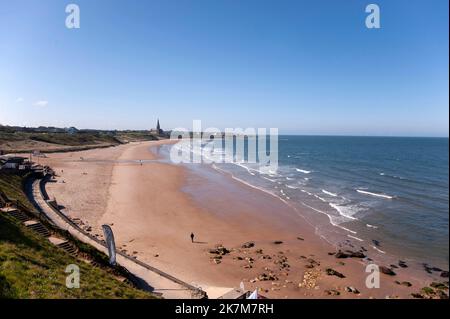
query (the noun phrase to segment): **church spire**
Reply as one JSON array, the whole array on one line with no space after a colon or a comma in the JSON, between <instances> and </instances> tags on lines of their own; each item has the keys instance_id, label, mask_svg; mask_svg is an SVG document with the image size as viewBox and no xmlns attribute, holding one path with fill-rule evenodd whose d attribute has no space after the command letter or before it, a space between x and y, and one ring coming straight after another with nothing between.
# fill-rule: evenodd
<instances>
[{"instance_id":1,"label":"church spire","mask_svg":"<svg viewBox=\"0 0 450 319\"><path fill-rule=\"evenodd\" d=\"M157 120L157 124L156 128L159 133L160 131L160 126L159 117Z\"/></svg>"}]
</instances>

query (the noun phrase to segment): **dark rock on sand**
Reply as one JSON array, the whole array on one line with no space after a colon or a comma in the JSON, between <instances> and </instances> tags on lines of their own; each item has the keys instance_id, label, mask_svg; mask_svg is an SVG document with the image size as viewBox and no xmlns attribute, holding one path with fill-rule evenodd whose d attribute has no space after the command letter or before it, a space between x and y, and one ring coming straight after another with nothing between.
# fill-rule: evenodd
<instances>
[{"instance_id":1,"label":"dark rock on sand","mask_svg":"<svg viewBox=\"0 0 450 319\"><path fill-rule=\"evenodd\" d=\"M441 277L445 278L449 278L449 272L447 271L442 271L440 275Z\"/></svg>"},{"instance_id":2,"label":"dark rock on sand","mask_svg":"<svg viewBox=\"0 0 450 319\"><path fill-rule=\"evenodd\" d=\"M259 275L258 278L259 281L274 281L278 280L278 277L272 273L263 273Z\"/></svg>"},{"instance_id":3,"label":"dark rock on sand","mask_svg":"<svg viewBox=\"0 0 450 319\"><path fill-rule=\"evenodd\" d=\"M397 265L391 264L390 267L393 268L399 268Z\"/></svg>"},{"instance_id":4,"label":"dark rock on sand","mask_svg":"<svg viewBox=\"0 0 450 319\"><path fill-rule=\"evenodd\" d=\"M442 272L442 269L441 269L437 267L432 267L425 263L423 263L423 266L426 272L430 274L432 274L432 272Z\"/></svg>"},{"instance_id":5,"label":"dark rock on sand","mask_svg":"<svg viewBox=\"0 0 450 319\"><path fill-rule=\"evenodd\" d=\"M412 293L411 295L413 298L422 299L424 298L421 294L417 293Z\"/></svg>"},{"instance_id":6,"label":"dark rock on sand","mask_svg":"<svg viewBox=\"0 0 450 319\"><path fill-rule=\"evenodd\" d=\"M325 292L327 295L336 296L340 295L340 292L334 289L329 289L331 290L325 290Z\"/></svg>"},{"instance_id":7,"label":"dark rock on sand","mask_svg":"<svg viewBox=\"0 0 450 319\"><path fill-rule=\"evenodd\" d=\"M255 243L253 242L247 242L241 245L243 246L240 247L245 248L251 248L255 246Z\"/></svg>"},{"instance_id":8,"label":"dark rock on sand","mask_svg":"<svg viewBox=\"0 0 450 319\"><path fill-rule=\"evenodd\" d=\"M346 276L341 273L331 268L327 268L326 271L327 275L332 276L337 276L339 278L346 278L344 277Z\"/></svg>"},{"instance_id":9,"label":"dark rock on sand","mask_svg":"<svg viewBox=\"0 0 450 319\"><path fill-rule=\"evenodd\" d=\"M380 247L381 245L379 241L377 240L372 240L372 242L376 247Z\"/></svg>"},{"instance_id":10,"label":"dark rock on sand","mask_svg":"<svg viewBox=\"0 0 450 319\"><path fill-rule=\"evenodd\" d=\"M380 266L379 269L381 273L391 276L395 276L396 274L393 270L389 268L384 266Z\"/></svg>"},{"instance_id":11,"label":"dark rock on sand","mask_svg":"<svg viewBox=\"0 0 450 319\"><path fill-rule=\"evenodd\" d=\"M349 256L345 253L339 250L339 251L335 253L335 257L338 258L348 258Z\"/></svg>"},{"instance_id":12,"label":"dark rock on sand","mask_svg":"<svg viewBox=\"0 0 450 319\"><path fill-rule=\"evenodd\" d=\"M217 248L211 249L209 251L209 253L214 254L221 255L225 255L231 252L226 248L223 246L220 245L216 247Z\"/></svg>"},{"instance_id":13,"label":"dark rock on sand","mask_svg":"<svg viewBox=\"0 0 450 319\"><path fill-rule=\"evenodd\" d=\"M399 266L402 268L407 268L408 267L406 263L406 262L399 260L398 265Z\"/></svg>"},{"instance_id":14,"label":"dark rock on sand","mask_svg":"<svg viewBox=\"0 0 450 319\"><path fill-rule=\"evenodd\" d=\"M406 286L406 287L410 287L413 285L411 283L407 281L404 281L400 284Z\"/></svg>"},{"instance_id":15,"label":"dark rock on sand","mask_svg":"<svg viewBox=\"0 0 450 319\"><path fill-rule=\"evenodd\" d=\"M277 245L281 244L284 242L282 241L277 240L277 241L272 242Z\"/></svg>"},{"instance_id":16,"label":"dark rock on sand","mask_svg":"<svg viewBox=\"0 0 450 319\"><path fill-rule=\"evenodd\" d=\"M445 283L432 282L430 285L430 287L432 287L436 289L444 290L448 290L448 285L444 284Z\"/></svg>"},{"instance_id":17,"label":"dark rock on sand","mask_svg":"<svg viewBox=\"0 0 450 319\"><path fill-rule=\"evenodd\" d=\"M304 241L304 238L301 237L297 237L298 240Z\"/></svg>"},{"instance_id":18,"label":"dark rock on sand","mask_svg":"<svg viewBox=\"0 0 450 319\"><path fill-rule=\"evenodd\" d=\"M423 287L421 290L421 292L427 295L434 295L435 293L433 289L429 287Z\"/></svg>"},{"instance_id":19,"label":"dark rock on sand","mask_svg":"<svg viewBox=\"0 0 450 319\"><path fill-rule=\"evenodd\" d=\"M364 258L367 256L361 251L356 251L346 250L346 252L342 252L340 249L339 251L335 253L335 257L338 258Z\"/></svg>"},{"instance_id":20,"label":"dark rock on sand","mask_svg":"<svg viewBox=\"0 0 450 319\"><path fill-rule=\"evenodd\" d=\"M354 258L364 258L367 256L361 251L347 251L347 252L349 256L349 257Z\"/></svg>"},{"instance_id":21,"label":"dark rock on sand","mask_svg":"<svg viewBox=\"0 0 450 319\"><path fill-rule=\"evenodd\" d=\"M355 288L350 286L346 286L348 287L345 287L345 289L348 293L349 292L357 294L361 293Z\"/></svg>"},{"instance_id":22,"label":"dark rock on sand","mask_svg":"<svg viewBox=\"0 0 450 319\"><path fill-rule=\"evenodd\" d=\"M320 263L311 258L309 258L306 260L308 263L308 264L304 266L307 268L313 268L317 266L320 266Z\"/></svg>"}]
</instances>

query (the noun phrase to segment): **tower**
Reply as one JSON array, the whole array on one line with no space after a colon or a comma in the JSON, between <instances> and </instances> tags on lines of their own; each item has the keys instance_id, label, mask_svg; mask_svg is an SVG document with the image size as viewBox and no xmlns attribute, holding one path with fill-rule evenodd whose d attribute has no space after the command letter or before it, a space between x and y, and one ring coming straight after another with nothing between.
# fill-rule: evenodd
<instances>
[{"instance_id":1,"label":"tower","mask_svg":"<svg viewBox=\"0 0 450 319\"><path fill-rule=\"evenodd\" d=\"M156 130L158 134L162 134L163 132L162 128L161 130L159 119L157 119L157 123Z\"/></svg>"}]
</instances>

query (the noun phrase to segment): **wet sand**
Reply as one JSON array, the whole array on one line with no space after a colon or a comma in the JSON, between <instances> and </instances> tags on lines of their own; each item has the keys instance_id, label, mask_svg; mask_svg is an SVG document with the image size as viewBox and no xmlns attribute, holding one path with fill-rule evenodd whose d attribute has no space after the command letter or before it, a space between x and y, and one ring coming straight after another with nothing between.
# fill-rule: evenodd
<instances>
[{"instance_id":1,"label":"wet sand","mask_svg":"<svg viewBox=\"0 0 450 319\"><path fill-rule=\"evenodd\" d=\"M337 249L316 235L314 228L287 204L268 194L234 181L230 177L216 173L217 183L181 166L154 161L159 156L148 149L156 149L164 141L133 143L109 148L69 153L49 154L47 159L40 159L56 170L58 183L49 183L47 189L50 197L54 196L60 205L64 206L63 212L94 234L102 237L101 224L110 224L114 232L117 248L185 281L201 287L213 295L216 287L238 288L242 280L246 289L260 288L262 294L270 298L380 298L393 297L408 298L427 284L426 280L407 268L394 269L396 276L380 275L380 288L370 289L365 286L367 261L360 258L336 258L333 254ZM224 255L209 252L219 245L230 251ZM345 276L327 275L327 268L331 268ZM241 248L246 241L255 244L250 248ZM348 292L346 287L355 287L360 293ZM408 281L413 285L409 287L394 282ZM195 233L195 242L191 244L190 233Z\"/></svg>"}]
</instances>

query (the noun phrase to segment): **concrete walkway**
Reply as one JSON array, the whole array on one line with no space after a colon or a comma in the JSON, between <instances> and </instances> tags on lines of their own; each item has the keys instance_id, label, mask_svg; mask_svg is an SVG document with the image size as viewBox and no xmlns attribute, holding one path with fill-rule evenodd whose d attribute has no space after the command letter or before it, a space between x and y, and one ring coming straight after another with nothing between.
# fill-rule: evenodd
<instances>
[{"instance_id":1,"label":"concrete walkway","mask_svg":"<svg viewBox=\"0 0 450 319\"><path fill-rule=\"evenodd\" d=\"M198 293L194 287L156 269L144 263L118 252L117 253L116 259L118 264L126 268L129 272L143 280L151 287L154 293L161 294L163 298L170 299L186 299L199 298ZM76 238L81 241L94 247L108 256L108 250L104 244L87 234L77 226L68 222L64 217L57 213L44 197L44 195L41 190L40 180L35 180L32 184L32 195L35 203L46 216L57 226L62 229L66 230Z\"/></svg>"}]
</instances>

